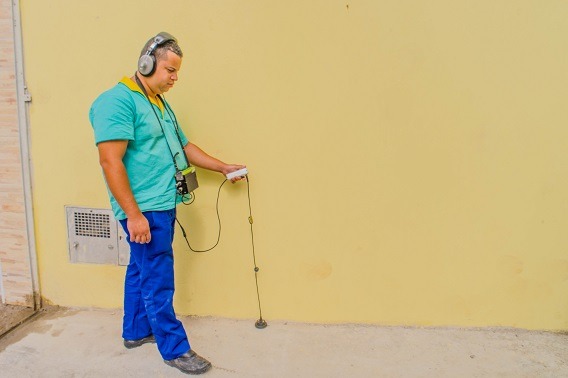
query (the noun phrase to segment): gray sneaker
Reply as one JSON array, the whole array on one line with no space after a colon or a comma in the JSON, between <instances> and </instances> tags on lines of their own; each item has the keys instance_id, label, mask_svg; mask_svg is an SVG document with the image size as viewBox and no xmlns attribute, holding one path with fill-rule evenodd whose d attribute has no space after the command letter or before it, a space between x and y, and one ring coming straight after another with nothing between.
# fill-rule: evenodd
<instances>
[{"instance_id":1,"label":"gray sneaker","mask_svg":"<svg viewBox=\"0 0 568 378\"><path fill-rule=\"evenodd\" d=\"M200 356L192 350L191 350L186 353L182 355L175 359L169 360L163 360L168 365L177 368L181 371L188 374L200 374L204 373L210 369L212 365L209 361L204 358Z\"/></svg>"},{"instance_id":2,"label":"gray sneaker","mask_svg":"<svg viewBox=\"0 0 568 378\"><path fill-rule=\"evenodd\" d=\"M146 343L156 343L156 341L153 335L151 335L144 338L136 340L130 340L124 339L124 346L128 349L130 349L138 347Z\"/></svg>"}]
</instances>

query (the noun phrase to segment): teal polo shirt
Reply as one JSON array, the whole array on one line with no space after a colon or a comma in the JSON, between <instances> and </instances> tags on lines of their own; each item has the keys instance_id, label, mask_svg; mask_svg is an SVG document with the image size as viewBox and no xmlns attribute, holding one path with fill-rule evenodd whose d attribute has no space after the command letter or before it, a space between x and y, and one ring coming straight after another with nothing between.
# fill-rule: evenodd
<instances>
[{"instance_id":1,"label":"teal polo shirt","mask_svg":"<svg viewBox=\"0 0 568 378\"><path fill-rule=\"evenodd\" d=\"M174 176L176 171L173 160L174 155L179 169L187 168L183 148L188 142L181 128L177 128L171 115L172 110L166 111L161 102L150 102L133 80L125 77L112 88L104 92L93 102L88 116L94 131L96 144L107 141L120 140L127 140L128 144L123 160L135 199L141 211L159 211L173 209L182 199L176 195L175 180ZM116 219L125 219L126 215L112 194L109 189L110 202Z\"/></svg>"}]
</instances>

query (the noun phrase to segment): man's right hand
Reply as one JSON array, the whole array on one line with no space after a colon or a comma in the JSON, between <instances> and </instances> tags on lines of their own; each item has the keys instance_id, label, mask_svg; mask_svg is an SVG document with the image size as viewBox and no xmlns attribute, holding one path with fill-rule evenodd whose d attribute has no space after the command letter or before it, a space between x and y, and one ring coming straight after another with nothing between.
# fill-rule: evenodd
<instances>
[{"instance_id":1,"label":"man's right hand","mask_svg":"<svg viewBox=\"0 0 568 378\"><path fill-rule=\"evenodd\" d=\"M142 213L137 214L139 215L128 217L127 222L127 226L130 236L130 241L132 242L144 244L146 243L150 243L151 237L149 223Z\"/></svg>"}]
</instances>

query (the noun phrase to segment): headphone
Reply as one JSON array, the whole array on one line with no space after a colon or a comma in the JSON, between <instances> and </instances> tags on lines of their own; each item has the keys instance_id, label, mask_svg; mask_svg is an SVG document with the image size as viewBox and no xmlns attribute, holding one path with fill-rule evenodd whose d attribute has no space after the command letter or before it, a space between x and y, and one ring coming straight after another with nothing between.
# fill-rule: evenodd
<instances>
[{"instance_id":1,"label":"headphone","mask_svg":"<svg viewBox=\"0 0 568 378\"><path fill-rule=\"evenodd\" d=\"M146 77L151 76L155 72L156 66L156 59L154 55L154 52L157 47L169 41L177 42L176 38L170 34L166 32L161 32L153 38L152 43L148 47L145 53L139 58L138 63L138 70L140 74Z\"/></svg>"}]
</instances>

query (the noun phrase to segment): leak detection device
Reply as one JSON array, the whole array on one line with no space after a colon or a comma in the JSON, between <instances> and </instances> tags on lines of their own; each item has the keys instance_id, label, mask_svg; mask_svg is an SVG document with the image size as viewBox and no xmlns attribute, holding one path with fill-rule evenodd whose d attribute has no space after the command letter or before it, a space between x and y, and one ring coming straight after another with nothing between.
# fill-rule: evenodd
<instances>
[{"instance_id":1,"label":"leak detection device","mask_svg":"<svg viewBox=\"0 0 568 378\"><path fill-rule=\"evenodd\" d=\"M185 195L192 192L199 187L196 173L195 167L191 166L181 171L177 171L175 176L176 184L176 189L179 195Z\"/></svg>"},{"instance_id":2,"label":"leak detection device","mask_svg":"<svg viewBox=\"0 0 568 378\"><path fill-rule=\"evenodd\" d=\"M248 171L246 167L226 174L226 178L230 180L237 177L243 177L247 175L248 173Z\"/></svg>"}]
</instances>

